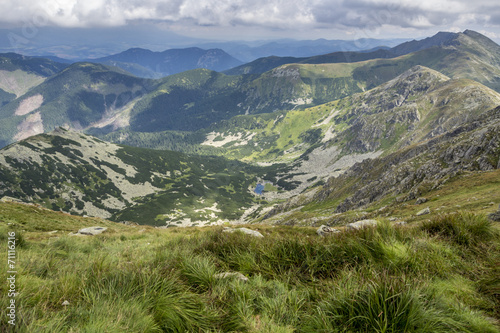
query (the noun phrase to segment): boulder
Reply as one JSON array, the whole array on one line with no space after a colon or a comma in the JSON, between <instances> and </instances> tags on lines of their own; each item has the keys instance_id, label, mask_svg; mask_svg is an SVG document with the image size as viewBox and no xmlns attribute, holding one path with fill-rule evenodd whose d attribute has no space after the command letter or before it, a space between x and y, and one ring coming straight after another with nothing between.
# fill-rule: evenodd
<instances>
[{"instance_id":1,"label":"boulder","mask_svg":"<svg viewBox=\"0 0 500 333\"><path fill-rule=\"evenodd\" d=\"M323 237L324 236L332 235L333 234L341 232L338 230L325 225L321 225L317 230L316 232L318 235Z\"/></svg>"},{"instance_id":2,"label":"boulder","mask_svg":"<svg viewBox=\"0 0 500 333\"><path fill-rule=\"evenodd\" d=\"M417 216L426 215L426 214L430 214L431 212L429 207L427 207L423 209L416 213Z\"/></svg>"},{"instance_id":3,"label":"boulder","mask_svg":"<svg viewBox=\"0 0 500 333\"><path fill-rule=\"evenodd\" d=\"M95 227L91 227L80 229L78 232L78 234L85 235L96 235L100 234L106 230L108 229L105 227L101 227L97 226Z\"/></svg>"},{"instance_id":4,"label":"boulder","mask_svg":"<svg viewBox=\"0 0 500 333\"><path fill-rule=\"evenodd\" d=\"M232 233L237 231L256 237L264 237L260 232L246 228L242 227L243 228L233 228L225 227L223 231L224 232L228 232Z\"/></svg>"},{"instance_id":5,"label":"boulder","mask_svg":"<svg viewBox=\"0 0 500 333\"><path fill-rule=\"evenodd\" d=\"M493 221L500 222L500 204L497 211L497 212L492 213L488 215L488 218Z\"/></svg>"},{"instance_id":6,"label":"boulder","mask_svg":"<svg viewBox=\"0 0 500 333\"><path fill-rule=\"evenodd\" d=\"M429 200L428 199L424 197L420 197L416 200L415 204L418 205L425 203Z\"/></svg>"},{"instance_id":7,"label":"boulder","mask_svg":"<svg viewBox=\"0 0 500 333\"><path fill-rule=\"evenodd\" d=\"M8 203L26 203L19 199L7 196L3 196L0 200L1 202Z\"/></svg>"},{"instance_id":8,"label":"boulder","mask_svg":"<svg viewBox=\"0 0 500 333\"><path fill-rule=\"evenodd\" d=\"M346 227L349 229L353 230L357 230L368 227L373 227L377 225L378 223L378 221L377 220L369 219L364 219L366 220L361 220L356 222L347 224Z\"/></svg>"},{"instance_id":9,"label":"boulder","mask_svg":"<svg viewBox=\"0 0 500 333\"><path fill-rule=\"evenodd\" d=\"M214 275L214 277L218 279L233 278L237 279L244 282L248 281L248 278L241 273L239 272L222 272L224 273L219 273Z\"/></svg>"}]
</instances>

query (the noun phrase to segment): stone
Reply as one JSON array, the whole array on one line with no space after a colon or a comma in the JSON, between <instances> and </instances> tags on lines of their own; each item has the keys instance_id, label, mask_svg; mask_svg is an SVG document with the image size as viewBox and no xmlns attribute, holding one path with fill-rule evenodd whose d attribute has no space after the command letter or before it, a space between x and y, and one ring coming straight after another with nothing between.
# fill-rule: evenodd
<instances>
[{"instance_id":1,"label":"stone","mask_svg":"<svg viewBox=\"0 0 500 333\"><path fill-rule=\"evenodd\" d=\"M417 217L418 216L429 214L432 212L430 212L430 208L428 207L425 208L416 213Z\"/></svg>"},{"instance_id":2,"label":"stone","mask_svg":"<svg viewBox=\"0 0 500 333\"><path fill-rule=\"evenodd\" d=\"M214 277L218 279L233 278L237 279L244 282L248 281L248 278L241 273L239 272L222 272L224 273L219 273L214 275Z\"/></svg>"},{"instance_id":3,"label":"stone","mask_svg":"<svg viewBox=\"0 0 500 333\"><path fill-rule=\"evenodd\" d=\"M424 197L421 197L417 198L417 199L415 204L418 205L425 203L429 200L428 199Z\"/></svg>"},{"instance_id":4,"label":"stone","mask_svg":"<svg viewBox=\"0 0 500 333\"><path fill-rule=\"evenodd\" d=\"M490 214L488 216L489 219L496 222L500 222L500 205L498 211Z\"/></svg>"},{"instance_id":5,"label":"stone","mask_svg":"<svg viewBox=\"0 0 500 333\"><path fill-rule=\"evenodd\" d=\"M395 222L394 225L395 226L403 226L407 225L407 222L405 221L397 221L399 222Z\"/></svg>"},{"instance_id":6,"label":"stone","mask_svg":"<svg viewBox=\"0 0 500 333\"><path fill-rule=\"evenodd\" d=\"M356 222L347 224L346 227L349 229L353 230L357 230L368 227L373 227L377 225L378 223L378 221L377 220L369 219L364 219L366 220L361 220Z\"/></svg>"},{"instance_id":7,"label":"stone","mask_svg":"<svg viewBox=\"0 0 500 333\"><path fill-rule=\"evenodd\" d=\"M321 225L317 230L316 232L318 235L323 237L324 236L332 235L333 234L341 232L338 230L325 225Z\"/></svg>"},{"instance_id":8,"label":"stone","mask_svg":"<svg viewBox=\"0 0 500 333\"><path fill-rule=\"evenodd\" d=\"M97 226L95 227L91 227L80 229L78 232L78 234L85 235L96 235L100 234L106 230L108 229L105 227L101 227Z\"/></svg>"},{"instance_id":9,"label":"stone","mask_svg":"<svg viewBox=\"0 0 500 333\"><path fill-rule=\"evenodd\" d=\"M260 232L246 228L242 227L243 228L233 228L225 227L223 231L224 232L228 232L232 233L237 231L256 237L264 237Z\"/></svg>"},{"instance_id":10,"label":"stone","mask_svg":"<svg viewBox=\"0 0 500 333\"><path fill-rule=\"evenodd\" d=\"M3 196L0 200L1 202L8 203L26 203L19 199L7 196Z\"/></svg>"}]
</instances>

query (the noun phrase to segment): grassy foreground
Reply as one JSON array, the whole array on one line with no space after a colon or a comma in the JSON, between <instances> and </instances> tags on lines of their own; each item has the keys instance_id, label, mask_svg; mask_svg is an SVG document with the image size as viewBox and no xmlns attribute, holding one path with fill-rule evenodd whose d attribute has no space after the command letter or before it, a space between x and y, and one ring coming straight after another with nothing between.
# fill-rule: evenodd
<instances>
[{"instance_id":1,"label":"grassy foreground","mask_svg":"<svg viewBox=\"0 0 500 333\"><path fill-rule=\"evenodd\" d=\"M339 233L330 237L318 237L314 228L255 226L266 237L258 238L239 233L224 233L221 227L155 229L151 227L118 225L102 220L80 218L17 204L0 204L0 241L5 252L9 230L17 235L16 327L9 325L4 311L9 303L7 282L0 283L1 332L482 332L500 332L500 240L498 228L483 216L464 212L438 216L429 222L400 227L384 223L373 229ZM103 235L82 237L69 236L68 232L90 225L109 226ZM232 278L215 278L220 272L241 272L249 281ZM2 266L0 277L5 282L8 276Z\"/></svg>"}]
</instances>

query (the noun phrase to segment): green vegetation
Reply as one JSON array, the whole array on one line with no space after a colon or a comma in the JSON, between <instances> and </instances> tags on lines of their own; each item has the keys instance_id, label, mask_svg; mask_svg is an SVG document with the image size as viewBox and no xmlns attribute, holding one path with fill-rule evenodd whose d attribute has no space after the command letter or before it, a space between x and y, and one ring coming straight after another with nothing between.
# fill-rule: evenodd
<instances>
[{"instance_id":1,"label":"green vegetation","mask_svg":"<svg viewBox=\"0 0 500 333\"><path fill-rule=\"evenodd\" d=\"M484 216L465 213L440 216L425 224L399 228L385 223L377 227L322 237L317 236L313 228L256 226L265 238L256 238L240 233L224 233L221 227L160 229L120 225L100 220L75 217L20 204L0 204L0 234L3 240L8 231L14 231L21 242L17 249L18 262L17 328L19 332L200 332L500 332L500 309L499 305L498 264L500 260L500 237L498 227L488 222ZM87 225L108 226L108 230L99 236L75 237L65 235ZM216 273L239 272L248 278L246 282L234 277L218 278ZM6 285L1 285L0 307L7 307ZM32 218L37 214L43 217L40 221ZM5 279L7 272L1 271L0 278ZM58 232L48 233L52 228L58 228Z\"/></svg>"},{"instance_id":2,"label":"green vegetation","mask_svg":"<svg viewBox=\"0 0 500 333\"><path fill-rule=\"evenodd\" d=\"M133 221L138 223L161 226L170 225L194 225L198 223L215 223L224 220L238 219L256 200L249 189L259 178L288 189L293 188L293 184L285 179L278 181L277 172L286 173L288 169L282 165L259 167L220 157L189 155L183 153L113 145L88 136L60 129L55 133L35 136L6 148L4 154L5 164L0 165L0 178L5 186L2 195L15 197L27 202L34 202L55 210L60 210L74 214L105 217L117 221ZM39 156L26 160L23 156Z\"/></svg>"}]
</instances>

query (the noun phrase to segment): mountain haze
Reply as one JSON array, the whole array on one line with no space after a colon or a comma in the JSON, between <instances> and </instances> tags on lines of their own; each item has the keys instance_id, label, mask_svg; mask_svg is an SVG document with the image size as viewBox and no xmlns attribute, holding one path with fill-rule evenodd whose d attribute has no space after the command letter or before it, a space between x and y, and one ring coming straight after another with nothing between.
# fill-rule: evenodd
<instances>
[{"instance_id":1,"label":"mountain haze","mask_svg":"<svg viewBox=\"0 0 500 333\"><path fill-rule=\"evenodd\" d=\"M217 71L221 71L238 66L241 62L220 49L213 49L205 50L193 47L194 48L176 49L171 49L161 52L154 52L146 49L136 48L130 49L120 53L101 58L93 59L88 61L119 67L139 77L150 78L158 78L198 68L203 68Z\"/></svg>"}]
</instances>

